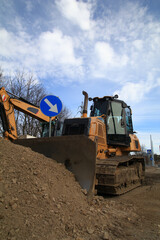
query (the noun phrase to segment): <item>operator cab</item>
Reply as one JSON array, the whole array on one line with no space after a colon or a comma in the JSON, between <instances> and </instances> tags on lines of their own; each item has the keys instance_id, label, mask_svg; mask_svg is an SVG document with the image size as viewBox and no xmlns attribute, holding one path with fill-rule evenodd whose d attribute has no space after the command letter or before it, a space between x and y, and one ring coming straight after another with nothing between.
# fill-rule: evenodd
<instances>
[{"instance_id":1,"label":"operator cab","mask_svg":"<svg viewBox=\"0 0 160 240\"><path fill-rule=\"evenodd\" d=\"M133 129L131 111L130 107L124 102L120 100L117 99L117 95L114 97L106 96L102 98L97 97L89 100L93 100L93 104L91 107L91 117L96 116L100 116L105 115L106 117L106 121L107 141L108 145L123 146L129 146L131 141L129 135L133 133Z\"/></svg>"},{"instance_id":2,"label":"operator cab","mask_svg":"<svg viewBox=\"0 0 160 240\"><path fill-rule=\"evenodd\" d=\"M63 123L64 122L59 121L56 119L57 120L53 120L51 123L51 136L60 136L62 135ZM41 123L42 129L41 137L49 137L49 123L47 122L43 122Z\"/></svg>"}]
</instances>

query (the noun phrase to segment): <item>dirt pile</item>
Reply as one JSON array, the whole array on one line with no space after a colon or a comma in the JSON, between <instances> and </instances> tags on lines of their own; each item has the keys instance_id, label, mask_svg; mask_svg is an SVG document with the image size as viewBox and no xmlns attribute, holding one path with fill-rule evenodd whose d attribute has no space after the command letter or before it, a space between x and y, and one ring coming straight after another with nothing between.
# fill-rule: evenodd
<instances>
[{"instance_id":1,"label":"dirt pile","mask_svg":"<svg viewBox=\"0 0 160 240\"><path fill-rule=\"evenodd\" d=\"M81 189L79 185L75 180L73 174L66 170L64 166L40 154L33 152L30 148L26 148L1 139L0 142L0 202L0 235L2 240L65 240L92 240L107 239L111 240L118 239L136 239L132 230L138 226L141 219L135 212L135 207L131 204L116 203L115 199L105 199L102 197L87 197L84 190Z\"/></svg>"}]
</instances>

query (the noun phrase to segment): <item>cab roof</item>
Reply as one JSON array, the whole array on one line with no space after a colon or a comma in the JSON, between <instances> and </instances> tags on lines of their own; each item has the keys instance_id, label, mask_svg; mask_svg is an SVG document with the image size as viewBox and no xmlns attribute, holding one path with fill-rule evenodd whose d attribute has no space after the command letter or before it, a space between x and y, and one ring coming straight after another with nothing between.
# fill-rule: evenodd
<instances>
[{"instance_id":1,"label":"cab roof","mask_svg":"<svg viewBox=\"0 0 160 240\"><path fill-rule=\"evenodd\" d=\"M89 101L95 101L93 102L100 101L104 101L109 100L113 101L120 102L124 105L123 106L127 107L127 104L123 101L119 99L118 100L118 95L114 95L116 96L105 96L101 98L97 97L91 98L89 98Z\"/></svg>"}]
</instances>

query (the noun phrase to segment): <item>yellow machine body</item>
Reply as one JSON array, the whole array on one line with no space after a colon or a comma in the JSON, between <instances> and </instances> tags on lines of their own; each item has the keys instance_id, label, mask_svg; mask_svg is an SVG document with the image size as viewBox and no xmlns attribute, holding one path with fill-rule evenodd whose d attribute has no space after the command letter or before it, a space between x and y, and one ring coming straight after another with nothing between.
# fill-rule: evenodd
<instances>
[{"instance_id":1,"label":"yellow machine body","mask_svg":"<svg viewBox=\"0 0 160 240\"><path fill-rule=\"evenodd\" d=\"M4 133L4 138L14 140L14 143L23 145L29 147L33 150L43 154L65 165L67 169L71 171L75 176L81 187L87 190L87 192L120 195L138 186L140 186L144 178L145 168L144 157L136 155L131 155L132 152L140 152L141 150L139 140L133 131L132 120L132 115L130 107L126 105L123 101L119 100L115 97L106 96L102 98L97 97L93 99L94 104L91 109L90 117L87 117L88 94L83 91L84 97L84 108L81 118L66 119L64 122L62 136L58 136L33 139L17 139L17 133L14 114L14 108L23 112L39 120L48 122L49 118L42 113L39 108L17 99L11 98L4 88L0 88L0 106L3 123L6 127Z\"/></svg>"}]
</instances>

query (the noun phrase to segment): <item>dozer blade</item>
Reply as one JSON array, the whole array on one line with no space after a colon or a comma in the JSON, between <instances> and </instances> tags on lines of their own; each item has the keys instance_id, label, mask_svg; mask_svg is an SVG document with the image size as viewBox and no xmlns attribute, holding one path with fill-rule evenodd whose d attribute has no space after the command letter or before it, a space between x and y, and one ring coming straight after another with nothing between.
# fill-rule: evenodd
<instances>
[{"instance_id":1,"label":"dozer blade","mask_svg":"<svg viewBox=\"0 0 160 240\"><path fill-rule=\"evenodd\" d=\"M77 181L78 181L82 188L87 190L87 192L94 192L95 177L96 161L96 143L86 137L87 136L78 135L76 136L63 136L46 138L24 139L18 139L14 141L14 143L28 147L29 147L34 151L38 152L46 156L55 160L59 163L63 163L69 171L70 170L74 175Z\"/></svg>"}]
</instances>

